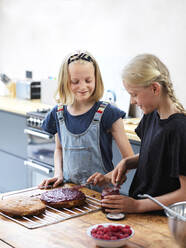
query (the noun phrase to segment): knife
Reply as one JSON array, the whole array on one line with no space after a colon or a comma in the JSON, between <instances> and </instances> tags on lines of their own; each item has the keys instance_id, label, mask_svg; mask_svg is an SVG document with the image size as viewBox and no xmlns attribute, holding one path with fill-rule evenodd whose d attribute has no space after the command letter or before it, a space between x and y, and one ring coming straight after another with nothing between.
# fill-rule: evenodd
<instances>
[{"instance_id":1,"label":"knife","mask_svg":"<svg viewBox=\"0 0 186 248\"><path fill-rule=\"evenodd\" d=\"M79 189L87 186L93 184L91 182L88 182L78 185L73 186L74 189Z\"/></svg>"}]
</instances>

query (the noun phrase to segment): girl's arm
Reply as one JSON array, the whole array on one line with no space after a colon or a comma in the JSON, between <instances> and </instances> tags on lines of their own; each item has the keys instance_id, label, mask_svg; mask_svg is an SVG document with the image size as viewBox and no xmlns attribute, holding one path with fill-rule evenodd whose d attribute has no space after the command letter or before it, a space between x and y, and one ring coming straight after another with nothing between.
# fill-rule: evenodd
<instances>
[{"instance_id":1,"label":"girl's arm","mask_svg":"<svg viewBox=\"0 0 186 248\"><path fill-rule=\"evenodd\" d=\"M125 174L126 174L128 170L137 168L139 158L139 154L138 154L125 158L123 158L118 164L112 172L112 178L111 180L112 184L116 185L117 183L122 184L126 179Z\"/></svg>"},{"instance_id":2,"label":"girl's arm","mask_svg":"<svg viewBox=\"0 0 186 248\"><path fill-rule=\"evenodd\" d=\"M158 205L149 199L141 199L137 200L130 197L125 196L121 195L112 195L108 196L105 196L103 200L102 201L102 206L106 207L106 212L115 212L136 213L140 213L152 211L161 210L162 208ZM159 196L154 198L156 199L162 203L167 206L172 204L176 202L185 201L186 201L186 193L185 195L186 189L186 176L181 176L179 177L181 186L178 190ZM110 208L114 208L114 210L112 209L108 209Z\"/></svg>"},{"instance_id":3,"label":"girl's arm","mask_svg":"<svg viewBox=\"0 0 186 248\"><path fill-rule=\"evenodd\" d=\"M124 159L121 160L121 161L116 168L112 171L104 175L101 174L97 172L92 175L92 176L88 178L87 182L91 182L95 185L97 184L101 186L102 185L108 183L112 181L112 183L114 182L116 177L119 178L123 177L122 178L121 182L123 182L127 179L126 178L123 174L125 173L125 169L123 168L123 164L125 164L125 158L129 157L134 155L132 148L129 142L124 128L124 124L122 118L119 119L113 123L111 130L110 130L115 141ZM113 171L114 173L114 178L113 175Z\"/></svg>"},{"instance_id":4,"label":"girl's arm","mask_svg":"<svg viewBox=\"0 0 186 248\"><path fill-rule=\"evenodd\" d=\"M186 193L185 195L186 189L186 176L181 176L180 174L179 178L181 187L177 190L161 196L155 197L156 199L162 203L167 206L172 204L176 202L185 201L186 201ZM162 208L150 200L146 199L144 200L139 200L141 201L138 205L138 209L140 212L144 210L146 211L157 210Z\"/></svg>"},{"instance_id":5,"label":"girl's arm","mask_svg":"<svg viewBox=\"0 0 186 248\"><path fill-rule=\"evenodd\" d=\"M124 127L124 123L122 118L119 119L113 123L111 130L112 135L121 153L123 158L125 158L134 154L131 146L126 134Z\"/></svg>"}]
</instances>

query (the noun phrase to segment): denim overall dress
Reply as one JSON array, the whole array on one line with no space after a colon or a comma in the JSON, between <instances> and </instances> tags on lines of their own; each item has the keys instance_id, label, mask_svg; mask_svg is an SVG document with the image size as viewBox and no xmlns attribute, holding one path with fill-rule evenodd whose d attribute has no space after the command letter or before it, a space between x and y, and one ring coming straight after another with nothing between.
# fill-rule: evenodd
<instances>
[{"instance_id":1,"label":"denim overall dress","mask_svg":"<svg viewBox=\"0 0 186 248\"><path fill-rule=\"evenodd\" d=\"M108 103L102 102L96 113L95 113L92 121L88 128L82 133L78 134L74 134L69 131L66 126L64 118L64 105L58 105L58 109L57 114L59 122L61 137L62 148L63 160L63 170L64 182L71 182L77 184L81 184L85 183L90 176L96 172L99 172L103 174L108 173L108 171L105 167L103 163L102 158L100 147L100 123L102 115ZM100 187L91 185L90 188L95 190L100 191Z\"/></svg>"}]
</instances>

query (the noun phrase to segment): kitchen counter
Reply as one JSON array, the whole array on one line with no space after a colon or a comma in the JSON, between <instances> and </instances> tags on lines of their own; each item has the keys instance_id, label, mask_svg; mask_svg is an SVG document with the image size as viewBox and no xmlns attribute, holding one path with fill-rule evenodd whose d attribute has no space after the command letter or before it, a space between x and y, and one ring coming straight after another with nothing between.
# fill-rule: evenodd
<instances>
[{"instance_id":1,"label":"kitchen counter","mask_svg":"<svg viewBox=\"0 0 186 248\"><path fill-rule=\"evenodd\" d=\"M9 112L25 116L27 112L35 111L38 109L45 109L52 108L52 106L50 105L44 104L39 100L24 100L15 98L5 97L0 96L0 110ZM139 122L139 118L133 118L129 119L125 119L124 121L125 129L127 133L128 138L132 140L139 141L140 141L134 130Z\"/></svg>"},{"instance_id":2,"label":"kitchen counter","mask_svg":"<svg viewBox=\"0 0 186 248\"><path fill-rule=\"evenodd\" d=\"M111 223L99 209L97 212L90 213L77 217L63 221L59 223L46 226L31 230L24 227L4 217L0 216L0 243L1 247L28 248L77 248L96 248L94 241L87 236L86 231L91 225L105 223ZM128 224L136 231L134 235L123 248L169 248L178 248L169 231L166 217L157 215L145 214L126 214L125 220L118 221L115 223ZM84 188L83 187L83 192L96 198L100 198L100 194L94 191Z\"/></svg>"},{"instance_id":3,"label":"kitchen counter","mask_svg":"<svg viewBox=\"0 0 186 248\"><path fill-rule=\"evenodd\" d=\"M136 142L140 142L140 138L136 135L135 130L140 121L140 118L132 118L128 119L124 119L124 124L125 130L127 134L128 139L138 141Z\"/></svg>"},{"instance_id":4,"label":"kitchen counter","mask_svg":"<svg viewBox=\"0 0 186 248\"><path fill-rule=\"evenodd\" d=\"M38 109L41 109L46 108L44 109L52 108L52 106L50 105L44 104L39 100L24 100L15 98L5 97L0 96L0 110L10 112L12 113L21 115L26 116L27 111L28 112L35 111Z\"/></svg>"}]
</instances>

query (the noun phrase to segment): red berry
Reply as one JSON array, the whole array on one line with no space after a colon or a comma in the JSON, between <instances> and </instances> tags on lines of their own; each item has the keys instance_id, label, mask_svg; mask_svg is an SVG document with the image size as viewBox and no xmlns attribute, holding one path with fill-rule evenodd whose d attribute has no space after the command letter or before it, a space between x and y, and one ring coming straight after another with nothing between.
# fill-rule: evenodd
<instances>
[{"instance_id":1,"label":"red berry","mask_svg":"<svg viewBox=\"0 0 186 248\"><path fill-rule=\"evenodd\" d=\"M120 225L116 226L112 225L105 227L102 225L98 225L97 228L92 229L91 233L94 238L97 238L107 240L114 240L121 239L129 237L132 233L132 230L131 230L129 225L127 225L124 227Z\"/></svg>"},{"instance_id":2,"label":"red berry","mask_svg":"<svg viewBox=\"0 0 186 248\"><path fill-rule=\"evenodd\" d=\"M129 225L125 225L125 228L130 229L130 226Z\"/></svg>"}]
</instances>

